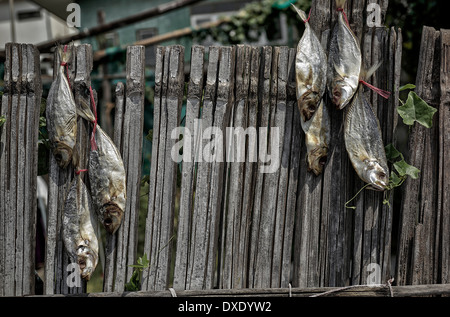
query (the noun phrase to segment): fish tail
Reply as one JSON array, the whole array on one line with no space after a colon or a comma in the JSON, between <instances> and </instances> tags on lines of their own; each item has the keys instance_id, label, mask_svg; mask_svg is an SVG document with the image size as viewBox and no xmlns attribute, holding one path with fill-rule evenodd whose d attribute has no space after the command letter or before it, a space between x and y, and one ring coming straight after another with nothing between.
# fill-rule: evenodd
<instances>
[{"instance_id":1,"label":"fish tail","mask_svg":"<svg viewBox=\"0 0 450 317\"><path fill-rule=\"evenodd\" d=\"M343 9L346 2L346 0L336 0L336 6L338 10L340 8Z\"/></svg>"},{"instance_id":2,"label":"fish tail","mask_svg":"<svg viewBox=\"0 0 450 317\"><path fill-rule=\"evenodd\" d=\"M291 5L296 11L299 15L302 20L305 21L307 20L307 16L305 12L302 10L298 8L293 4L291 2Z\"/></svg>"},{"instance_id":3,"label":"fish tail","mask_svg":"<svg viewBox=\"0 0 450 317\"><path fill-rule=\"evenodd\" d=\"M62 64L68 63L71 58L72 51L68 45L64 45L58 44L58 46L57 48L61 63Z\"/></svg>"}]
</instances>

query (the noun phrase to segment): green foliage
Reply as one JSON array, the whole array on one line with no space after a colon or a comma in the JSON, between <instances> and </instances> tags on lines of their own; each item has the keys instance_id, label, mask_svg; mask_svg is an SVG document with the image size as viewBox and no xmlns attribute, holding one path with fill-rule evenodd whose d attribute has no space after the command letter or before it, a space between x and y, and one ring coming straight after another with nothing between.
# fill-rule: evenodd
<instances>
[{"instance_id":1,"label":"green foliage","mask_svg":"<svg viewBox=\"0 0 450 317\"><path fill-rule=\"evenodd\" d=\"M125 291L139 291L141 288L141 283L142 273L144 269L149 268L150 263L148 259L146 254L144 254L143 257L139 257L136 265L128 265L131 267L135 268L129 282L125 284Z\"/></svg>"},{"instance_id":2,"label":"green foliage","mask_svg":"<svg viewBox=\"0 0 450 317\"><path fill-rule=\"evenodd\" d=\"M437 109L428 105L424 100L417 95L414 91L410 91L407 99L405 102L399 99L402 104L403 105L398 107L398 114L402 117L403 121L406 125L413 125L415 121L428 128L431 128L434 114L437 112ZM400 91L416 88L411 83L400 88Z\"/></svg>"},{"instance_id":3,"label":"green foliage","mask_svg":"<svg viewBox=\"0 0 450 317\"><path fill-rule=\"evenodd\" d=\"M4 116L0 116L0 127L6 122L6 118Z\"/></svg>"},{"instance_id":4,"label":"green foliage","mask_svg":"<svg viewBox=\"0 0 450 317\"><path fill-rule=\"evenodd\" d=\"M394 188L401 186L406 180L408 176L416 180L419 176L420 170L406 162L402 153L395 148L391 143L385 147L386 157L389 162L393 164L393 166L396 171L392 170L389 180L389 183L386 190L384 199L383 204L389 204L389 200L391 192Z\"/></svg>"},{"instance_id":5,"label":"green foliage","mask_svg":"<svg viewBox=\"0 0 450 317\"><path fill-rule=\"evenodd\" d=\"M277 22L279 18L279 13L282 12L287 16L288 20L293 21L292 25L304 24L299 22L298 14L290 7L291 2L305 11L310 5L311 1L307 0L264 0L260 1L255 1L248 4L228 21L217 27L193 31L193 36L196 41L203 41L207 36L211 36L213 40L225 44L241 44L245 42L256 42L265 30L269 38L277 31Z\"/></svg>"}]
</instances>

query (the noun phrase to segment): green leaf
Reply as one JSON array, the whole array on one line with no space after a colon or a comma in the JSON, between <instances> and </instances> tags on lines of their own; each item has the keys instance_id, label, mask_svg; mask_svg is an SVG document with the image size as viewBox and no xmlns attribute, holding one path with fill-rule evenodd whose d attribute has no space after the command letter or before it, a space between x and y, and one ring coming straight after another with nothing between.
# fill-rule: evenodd
<instances>
[{"instance_id":1,"label":"green leaf","mask_svg":"<svg viewBox=\"0 0 450 317\"><path fill-rule=\"evenodd\" d=\"M434 114L437 110L429 105L414 92L410 90L407 100L404 105L398 107L398 111L399 115L403 118L403 122L407 125L413 125L416 121L427 128L431 128L432 124L432 119Z\"/></svg>"},{"instance_id":2,"label":"green leaf","mask_svg":"<svg viewBox=\"0 0 450 317\"><path fill-rule=\"evenodd\" d=\"M390 188L394 188L399 186L403 183L404 179L404 178L399 177L394 171L391 171L391 175L389 179L389 186Z\"/></svg>"},{"instance_id":3,"label":"green leaf","mask_svg":"<svg viewBox=\"0 0 450 317\"><path fill-rule=\"evenodd\" d=\"M408 164L403 160L402 160L393 164L394 168L396 169L400 176L401 177L407 175L413 178L413 179L417 179L419 176L420 170L413 166Z\"/></svg>"},{"instance_id":4,"label":"green leaf","mask_svg":"<svg viewBox=\"0 0 450 317\"><path fill-rule=\"evenodd\" d=\"M389 145L385 146L386 157L389 161L394 162L395 159L399 157L401 157L403 160L403 156L402 153L397 150L392 144L387 144Z\"/></svg>"},{"instance_id":5,"label":"green leaf","mask_svg":"<svg viewBox=\"0 0 450 317\"><path fill-rule=\"evenodd\" d=\"M4 116L0 116L0 127L6 122L6 118Z\"/></svg>"},{"instance_id":6,"label":"green leaf","mask_svg":"<svg viewBox=\"0 0 450 317\"><path fill-rule=\"evenodd\" d=\"M411 84L407 84L405 85L400 87L399 90L399 91L415 89L416 87L415 85Z\"/></svg>"}]
</instances>

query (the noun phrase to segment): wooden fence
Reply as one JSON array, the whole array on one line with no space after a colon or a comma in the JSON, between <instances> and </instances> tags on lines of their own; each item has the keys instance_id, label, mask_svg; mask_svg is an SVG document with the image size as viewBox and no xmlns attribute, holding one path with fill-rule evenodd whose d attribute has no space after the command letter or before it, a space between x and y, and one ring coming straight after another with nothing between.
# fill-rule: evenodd
<instances>
[{"instance_id":1,"label":"wooden fence","mask_svg":"<svg viewBox=\"0 0 450 317\"><path fill-rule=\"evenodd\" d=\"M311 289L308 295L332 287L386 282L393 276L400 293L404 284L449 284L449 206L447 166L450 159L447 152L448 132L447 65L450 41L447 32L425 28L416 91L429 103L439 109L432 130L414 126L411 131L409 161L422 170L419 180L408 180L403 187L400 211L395 208L392 194L388 204L383 204L383 193L365 190L352 202L357 209L348 209L344 205L362 186L348 159L343 140L343 111L338 111L325 100L331 112L331 139L328 160L322 175L318 177L307 171L305 145L296 104L294 67L295 49L284 47L254 47L243 45L228 47L193 46L186 89L184 47L177 45L157 48L156 56L153 136L147 218L139 219L139 187L141 176L144 101L144 46L130 46L127 51L127 83L117 85L113 140L122 154L127 176L127 204L122 225L114 236L107 236L104 262L104 294L120 294L132 275L137 256L138 221L146 221L144 251L149 257L151 266L143 272L142 292L135 295L170 294L162 292L170 287L184 294L255 294L251 289L275 290L266 294L288 294L288 287ZM0 177L0 295L32 294L34 290L34 242L36 202L37 117L41 88L37 74L39 52L31 45L8 44L6 48L5 85L0 114L7 120L1 128ZM368 81L373 85L393 93L387 101L368 89L366 94L380 120L384 143L396 143L397 114L400 80L402 44L401 31L394 28L366 28L365 23L367 1L353 1L345 7L352 29L361 41L364 67L368 67L382 60L382 66ZM67 258L61 238L61 209L74 171L60 169L50 154L48 211L44 294L86 293L86 285L71 288L67 284ZM68 71L76 100L90 102L89 94L92 51L89 45L76 46ZM331 28L336 20L334 1L313 1L311 24L326 48ZM80 119L79 130L81 161L86 165L88 125ZM248 132L243 147L232 147L239 139L233 135L227 135L227 127ZM434 287L432 295L448 293L448 287ZM384 18L388 1L378 1ZM177 129L183 120L184 132L182 140ZM268 173L261 172L272 164L276 167ZM183 104L186 109L185 119L181 118ZM174 158L180 158L180 144L183 160L178 163ZM246 160L237 160L243 152ZM381 287L379 291L385 295L386 287Z\"/></svg>"}]
</instances>

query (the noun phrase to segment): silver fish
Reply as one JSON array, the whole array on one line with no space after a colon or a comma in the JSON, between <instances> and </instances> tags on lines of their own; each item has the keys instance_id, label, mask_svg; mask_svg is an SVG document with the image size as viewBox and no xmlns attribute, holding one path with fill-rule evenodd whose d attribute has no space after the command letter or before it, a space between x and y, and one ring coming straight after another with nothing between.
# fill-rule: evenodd
<instances>
[{"instance_id":1,"label":"silver fish","mask_svg":"<svg viewBox=\"0 0 450 317\"><path fill-rule=\"evenodd\" d=\"M337 22L333 29L330 42L328 61L328 77L327 82L329 94L332 101L337 108L342 109L347 106L351 99L354 95L358 87L360 75L362 58L359 44L357 38L344 20L343 12L339 12ZM346 0L336 0L336 4L337 8L343 8Z\"/></svg>"},{"instance_id":2,"label":"silver fish","mask_svg":"<svg viewBox=\"0 0 450 317\"><path fill-rule=\"evenodd\" d=\"M73 159L73 154L77 133L77 112L74 98L64 71L64 63L67 63L71 58L71 50L64 51L61 47L57 48L60 60L62 64L58 68L57 75L50 88L47 100L46 111L46 116L49 139L52 149L53 154L58 164L62 168L66 168Z\"/></svg>"},{"instance_id":3,"label":"silver fish","mask_svg":"<svg viewBox=\"0 0 450 317\"><path fill-rule=\"evenodd\" d=\"M81 104L77 107L67 78L64 72L65 66L71 59L72 50L58 46L57 50L61 63L58 68L56 76L50 88L47 99L46 110L46 116L49 139L52 149L53 154L58 164L62 168L66 168L71 161L75 167L77 164L77 156L75 151L75 147L77 135L77 116L80 115L87 120L92 121L95 119L89 108L89 105Z\"/></svg>"},{"instance_id":4,"label":"silver fish","mask_svg":"<svg viewBox=\"0 0 450 317\"><path fill-rule=\"evenodd\" d=\"M96 220L93 209L92 200L86 186L79 176L73 180L67 197L65 201L63 217L63 238L64 244L71 260L79 265L82 278L89 280L97 265L98 261L98 239L94 227L96 227Z\"/></svg>"},{"instance_id":5,"label":"silver fish","mask_svg":"<svg viewBox=\"0 0 450 317\"><path fill-rule=\"evenodd\" d=\"M320 175L322 172L327 160L329 143L331 138L330 133L330 118L329 111L323 100L322 100L317 110L309 121L305 122L301 121L302 128L305 132L305 141L307 149L307 160L308 170L314 172L315 175Z\"/></svg>"},{"instance_id":6,"label":"silver fish","mask_svg":"<svg viewBox=\"0 0 450 317\"><path fill-rule=\"evenodd\" d=\"M91 192L95 208L99 214L99 218L108 233L114 234L120 225L122 220L126 202L126 175L122 159L120 154L114 143L104 131L97 124L97 131L95 135L97 146L96 150L91 150L89 156L89 166L88 170L91 187Z\"/></svg>"},{"instance_id":7,"label":"silver fish","mask_svg":"<svg viewBox=\"0 0 450 317\"><path fill-rule=\"evenodd\" d=\"M293 5L301 19L305 22L305 30L297 46L295 65L296 77L296 91L298 106L300 113L303 122L310 120L317 109L326 90L327 74L327 57L319 40L307 21L306 13Z\"/></svg>"},{"instance_id":8,"label":"silver fish","mask_svg":"<svg viewBox=\"0 0 450 317\"><path fill-rule=\"evenodd\" d=\"M360 86L346 114L344 129L344 137L346 149L352 164L359 177L365 182L369 184L371 189L382 191L386 189L389 181L389 172L379 122L371 106L363 94L363 87Z\"/></svg>"}]
</instances>

